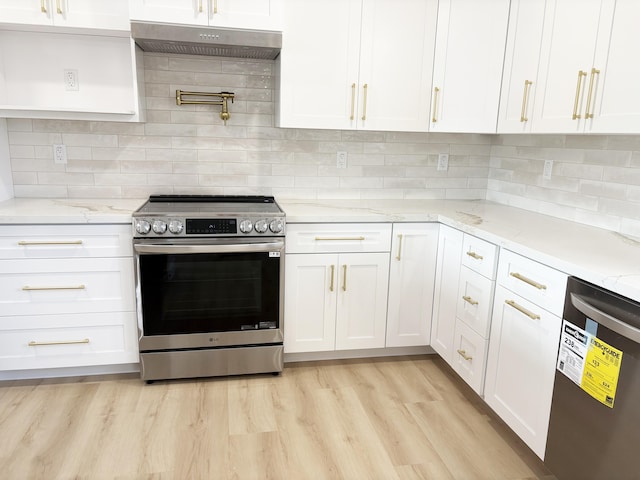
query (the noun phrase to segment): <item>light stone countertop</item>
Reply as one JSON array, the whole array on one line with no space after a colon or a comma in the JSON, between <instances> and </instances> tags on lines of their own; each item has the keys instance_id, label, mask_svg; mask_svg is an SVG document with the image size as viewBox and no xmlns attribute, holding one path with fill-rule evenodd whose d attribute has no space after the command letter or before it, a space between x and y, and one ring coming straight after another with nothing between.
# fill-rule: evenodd
<instances>
[{"instance_id":1,"label":"light stone countertop","mask_svg":"<svg viewBox=\"0 0 640 480\"><path fill-rule=\"evenodd\" d=\"M636 300L640 302L640 239L627 237L617 233L512 207L479 200L277 200L286 213L287 223L430 222L440 222L481 238L575 276ZM25 198L0 201L0 225L35 224L56 224L131 223L131 213L144 203L145 199L45 199Z\"/></svg>"}]
</instances>

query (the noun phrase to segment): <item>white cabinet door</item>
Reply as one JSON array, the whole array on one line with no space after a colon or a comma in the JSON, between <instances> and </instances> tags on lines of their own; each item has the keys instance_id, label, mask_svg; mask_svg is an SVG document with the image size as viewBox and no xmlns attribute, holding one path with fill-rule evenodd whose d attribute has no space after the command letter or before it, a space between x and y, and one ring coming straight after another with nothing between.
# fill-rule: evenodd
<instances>
[{"instance_id":1,"label":"white cabinet door","mask_svg":"<svg viewBox=\"0 0 640 480\"><path fill-rule=\"evenodd\" d=\"M209 24L214 26L270 30L280 30L282 27L282 18L283 0L207 0L212 3L209 8Z\"/></svg>"},{"instance_id":2,"label":"white cabinet door","mask_svg":"<svg viewBox=\"0 0 640 480\"><path fill-rule=\"evenodd\" d=\"M130 15L132 20L140 20L173 23L199 25L208 25L208 14L209 0L130 0Z\"/></svg>"},{"instance_id":3,"label":"white cabinet door","mask_svg":"<svg viewBox=\"0 0 640 480\"><path fill-rule=\"evenodd\" d=\"M458 132L495 133L496 129L501 80L509 10L509 0L494 0L490 2L479 2L475 0L440 0L439 4L433 82L432 119L430 130L441 132Z\"/></svg>"},{"instance_id":4,"label":"white cabinet door","mask_svg":"<svg viewBox=\"0 0 640 480\"><path fill-rule=\"evenodd\" d=\"M431 345L438 354L450 364L454 361L453 351L459 276L461 262L463 239L463 233L445 225L440 225L437 260L434 303L432 322Z\"/></svg>"},{"instance_id":5,"label":"white cabinet door","mask_svg":"<svg viewBox=\"0 0 640 480\"><path fill-rule=\"evenodd\" d=\"M130 30L128 0L93 0L89 2L85 0L0 0L0 22L36 25L50 25L72 27L115 30Z\"/></svg>"},{"instance_id":6,"label":"white cabinet door","mask_svg":"<svg viewBox=\"0 0 640 480\"><path fill-rule=\"evenodd\" d=\"M637 82L640 77L640 63L630 57L640 44L640 30L637 23L640 18L640 3L636 0L616 0L612 18L608 14L601 20L593 67L600 71L595 80L592 107L593 118L587 124L588 131L595 133L640 133L640 89Z\"/></svg>"},{"instance_id":7,"label":"white cabinet door","mask_svg":"<svg viewBox=\"0 0 640 480\"><path fill-rule=\"evenodd\" d=\"M51 9L50 0L43 1L41 0L0 0L0 8L1 14L0 21L4 23L33 24L31 25L50 25L53 21L53 12Z\"/></svg>"},{"instance_id":8,"label":"white cabinet door","mask_svg":"<svg viewBox=\"0 0 640 480\"><path fill-rule=\"evenodd\" d=\"M283 46L281 56L281 72L279 126L284 127L381 130L392 131L427 131L429 124L430 90L437 4L434 0L404 3L400 6L392 0L305 1L287 0L284 8Z\"/></svg>"},{"instance_id":9,"label":"white cabinet door","mask_svg":"<svg viewBox=\"0 0 640 480\"><path fill-rule=\"evenodd\" d=\"M512 0L509 18L509 24L504 63L498 122L498 133L525 133L530 132L533 119L533 100L538 87L537 76L546 0Z\"/></svg>"},{"instance_id":10,"label":"white cabinet door","mask_svg":"<svg viewBox=\"0 0 640 480\"><path fill-rule=\"evenodd\" d=\"M385 344L389 258L389 253L364 253L362 254L343 254L339 255L338 282L338 302L336 322L336 350L342 350L372 348L382 348Z\"/></svg>"},{"instance_id":11,"label":"white cabinet door","mask_svg":"<svg viewBox=\"0 0 640 480\"><path fill-rule=\"evenodd\" d=\"M495 296L485 382L485 400L493 409L523 440L540 458L544 458L557 352L562 319L498 285Z\"/></svg>"},{"instance_id":12,"label":"white cabinet door","mask_svg":"<svg viewBox=\"0 0 640 480\"><path fill-rule=\"evenodd\" d=\"M297 254L286 256L285 275L287 288L285 296L284 319L284 349L286 353L317 351L330 351L335 349L335 331L338 254Z\"/></svg>"},{"instance_id":13,"label":"white cabinet door","mask_svg":"<svg viewBox=\"0 0 640 480\"><path fill-rule=\"evenodd\" d=\"M404 2L400 4L393 0L363 0L360 63L356 115L356 124L358 129L393 131L428 131L430 120L430 97L438 2L434 0Z\"/></svg>"},{"instance_id":14,"label":"white cabinet door","mask_svg":"<svg viewBox=\"0 0 640 480\"><path fill-rule=\"evenodd\" d=\"M277 121L280 127L305 128L351 129L355 124L356 102L358 79L360 36L361 0L321 1L285 0L283 35L283 45L280 57L281 68L279 113Z\"/></svg>"},{"instance_id":15,"label":"white cabinet door","mask_svg":"<svg viewBox=\"0 0 640 480\"><path fill-rule=\"evenodd\" d=\"M601 14L608 16L607 12L612 6L611 0L547 0L538 77L539 84L535 91L533 133L576 133L583 132L585 128L585 118L590 88L589 84L598 79L592 71L599 24L601 20Z\"/></svg>"},{"instance_id":16,"label":"white cabinet door","mask_svg":"<svg viewBox=\"0 0 640 480\"><path fill-rule=\"evenodd\" d=\"M393 231L392 256L390 260L389 290L386 341L387 347L428 345L430 340L432 309L433 311L433 295L435 283L436 259L438 244L439 224L423 223L421 224L394 224Z\"/></svg>"}]
</instances>

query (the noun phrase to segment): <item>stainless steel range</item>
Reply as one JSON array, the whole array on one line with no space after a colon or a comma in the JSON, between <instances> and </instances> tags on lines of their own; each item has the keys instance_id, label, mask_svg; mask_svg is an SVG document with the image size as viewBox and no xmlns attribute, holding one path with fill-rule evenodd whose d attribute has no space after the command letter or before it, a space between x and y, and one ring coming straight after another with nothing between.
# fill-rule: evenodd
<instances>
[{"instance_id":1,"label":"stainless steel range","mask_svg":"<svg viewBox=\"0 0 640 480\"><path fill-rule=\"evenodd\" d=\"M134 255L136 266L136 293L142 380L152 380L257 373L279 373L283 367L283 311L285 215L273 197L252 196L154 195L133 214Z\"/></svg>"}]
</instances>

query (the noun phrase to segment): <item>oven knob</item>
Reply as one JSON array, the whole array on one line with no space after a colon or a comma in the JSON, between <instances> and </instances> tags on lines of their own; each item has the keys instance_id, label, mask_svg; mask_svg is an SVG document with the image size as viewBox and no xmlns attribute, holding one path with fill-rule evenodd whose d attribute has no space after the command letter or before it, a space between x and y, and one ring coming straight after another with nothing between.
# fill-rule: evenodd
<instances>
[{"instance_id":1,"label":"oven knob","mask_svg":"<svg viewBox=\"0 0 640 480\"><path fill-rule=\"evenodd\" d=\"M152 227L153 231L157 234L162 234L166 232L167 226L165 222L161 220L155 220L152 225Z\"/></svg>"},{"instance_id":2,"label":"oven knob","mask_svg":"<svg viewBox=\"0 0 640 480\"><path fill-rule=\"evenodd\" d=\"M249 220L242 220L239 226L241 232L246 234L251 232L253 228L253 223Z\"/></svg>"},{"instance_id":3,"label":"oven knob","mask_svg":"<svg viewBox=\"0 0 640 480\"><path fill-rule=\"evenodd\" d=\"M174 234L180 234L183 230L183 225L181 221L177 220L171 220L168 227L170 232Z\"/></svg>"},{"instance_id":4,"label":"oven knob","mask_svg":"<svg viewBox=\"0 0 640 480\"><path fill-rule=\"evenodd\" d=\"M266 232L268 228L268 224L266 220L258 220L255 224L254 228L257 233L264 233Z\"/></svg>"},{"instance_id":5,"label":"oven knob","mask_svg":"<svg viewBox=\"0 0 640 480\"><path fill-rule=\"evenodd\" d=\"M146 234L150 232L151 226L148 221L144 220L138 220L136 223L135 227L136 231L140 234Z\"/></svg>"},{"instance_id":6,"label":"oven knob","mask_svg":"<svg viewBox=\"0 0 640 480\"><path fill-rule=\"evenodd\" d=\"M283 229L283 225L282 220L278 219L273 219L269 225L270 230L274 233L281 233Z\"/></svg>"}]
</instances>

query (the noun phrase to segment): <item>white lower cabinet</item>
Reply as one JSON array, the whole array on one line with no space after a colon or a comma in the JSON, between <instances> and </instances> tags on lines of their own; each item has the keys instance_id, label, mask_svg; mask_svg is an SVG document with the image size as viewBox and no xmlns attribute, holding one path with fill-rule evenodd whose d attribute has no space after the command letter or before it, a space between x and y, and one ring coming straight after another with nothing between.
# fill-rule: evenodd
<instances>
[{"instance_id":1,"label":"white lower cabinet","mask_svg":"<svg viewBox=\"0 0 640 480\"><path fill-rule=\"evenodd\" d=\"M397 347L429 345L434 292L439 225L435 223L395 223L393 229L389 279L389 289L386 334L386 347Z\"/></svg>"},{"instance_id":2,"label":"white lower cabinet","mask_svg":"<svg viewBox=\"0 0 640 480\"><path fill-rule=\"evenodd\" d=\"M489 405L540 458L544 458L555 371L556 358L561 327L562 303L553 300L564 296L567 276L563 273L511 252L502 250L498 271L498 284L495 295L486 373L485 400Z\"/></svg>"},{"instance_id":3,"label":"white lower cabinet","mask_svg":"<svg viewBox=\"0 0 640 480\"><path fill-rule=\"evenodd\" d=\"M284 347L285 353L295 353L358 349L381 348L385 346L389 259L391 224L288 224L287 229L287 254L285 264L286 289L285 294Z\"/></svg>"},{"instance_id":4,"label":"white lower cabinet","mask_svg":"<svg viewBox=\"0 0 640 480\"><path fill-rule=\"evenodd\" d=\"M20 370L134 363L138 362L137 335L134 295L134 280L130 225L28 225L0 227L0 353L0 370Z\"/></svg>"},{"instance_id":5,"label":"white lower cabinet","mask_svg":"<svg viewBox=\"0 0 640 480\"><path fill-rule=\"evenodd\" d=\"M491 243L449 227L441 226L438 251L438 261L436 283L436 295L434 303L433 328L431 339L432 346L478 394L483 395L488 333L493 303L494 282L497 254L497 247Z\"/></svg>"}]
</instances>

